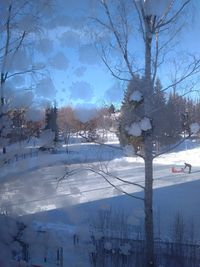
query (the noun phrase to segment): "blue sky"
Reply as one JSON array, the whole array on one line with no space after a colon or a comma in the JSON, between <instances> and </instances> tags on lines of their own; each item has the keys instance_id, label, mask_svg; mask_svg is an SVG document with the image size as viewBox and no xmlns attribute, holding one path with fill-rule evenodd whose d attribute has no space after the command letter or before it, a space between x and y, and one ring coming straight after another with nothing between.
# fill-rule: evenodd
<instances>
[{"instance_id":1,"label":"blue sky","mask_svg":"<svg viewBox=\"0 0 200 267\"><path fill-rule=\"evenodd\" d=\"M79 105L88 107L94 105L100 106L121 101L126 84L120 82L112 76L101 60L99 51L95 48L94 39L91 35L91 20L89 17L98 15L101 19L104 15L99 8L97 0L56 0L54 5L43 15L42 31L34 35L34 42L31 47L32 54L17 61L17 65L23 65L24 61L28 62L31 56L31 61L39 62L45 65L47 77L40 77L41 80L36 81L32 78L16 78L14 83L18 88L23 88L29 83L33 84L37 97L47 98L51 101L56 100L58 105ZM184 29L177 37L177 45L175 49L180 54L183 52L200 54L200 45L199 37L200 29L199 12L200 2L197 0L192 2L194 5L190 11L185 13L182 18L181 23L185 23ZM142 44L139 40L139 36L135 29L137 25L132 23L134 35L130 42L131 52L133 52L138 66L142 66L144 61ZM167 65L160 70L161 79L166 85L171 75L168 73L169 67L170 55L166 60ZM103 28L102 31L98 31L107 42L108 33ZM111 56L112 63L115 63L117 59L117 53L112 51ZM156 0L152 0L154 4L160 2ZM178 5L181 1L177 0Z\"/></svg>"},{"instance_id":2,"label":"blue sky","mask_svg":"<svg viewBox=\"0 0 200 267\"><path fill-rule=\"evenodd\" d=\"M96 4L96 1L85 0L83 1L77 0L75 1L60 1L60 4L65 6L64 16L68 16L72 18L70 25L63 29L59 25L55 31L57 31L57 37L59 31L63 32L61 35L62 44L64 44L63 50L62 50L69 62L68 68L64 71L53 71L54 82L55 82L57 89L57 98L60 103L86 104L93 103L99 105L122 101L124 87L126 87L124 83L121 83L110 74L108 70L102 62L98 53L95 49L88 33L87 24L91 22L86 17L99 13L95 8ZM175 42L177 43L175 50L179 52L183 51L187 53L199 53L200 51L199 37L200 25L198 14L194 9L194 6L199 7L200 3L197 1L190 11L185 13L182 18L181 23L184 23L184 27L181 33L177 37ZM142 50L140 41L136 45L135 40L131 40L131 45L135 49L139 64L144 62L140 54ZM162 81L167 83L167 79L169 78L169 74L166 75L166 66L161 71L162 74L167 76ZM79 20L74 20L74 13ZM135 37L139 41L139 35ZM61 49L58 45L56 48Z\"/></svg>"}]
</instances>

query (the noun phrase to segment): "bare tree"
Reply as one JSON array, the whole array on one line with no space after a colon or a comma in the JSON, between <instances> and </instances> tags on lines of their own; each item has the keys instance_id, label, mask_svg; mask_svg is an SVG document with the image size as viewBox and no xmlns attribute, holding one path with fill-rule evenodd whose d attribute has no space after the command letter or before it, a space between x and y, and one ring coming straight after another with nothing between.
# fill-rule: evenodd
<instances>
[{"instance_id":1,"label":"bare tree","mask_svg":"<svg viewBox=\"0 0 200 267\"><path fill-rule=\"evenodd\" d=\"M74 132L75 134L76 125L76 121L73 110L70 106L66 106L68 107L64 107L58 110L58 127L61 133L64 140L64 142L66 146L66 151L69 152L68 149L69 142L71 137Z\"/></svg>"},{"instance_id":2,"label":"bare tree","mask_svg":"<svg viewBox=\"0 0 200 267\"><path fill-rule=\"evenodd\" d=\"M1 142L0 142L3 147L3 153L6 153L6 146L7 142L6 140L8 132L8 112L8 106L6 100L5 93L7 80L8 81L18 76L26 76L30 80L27 76L36 73L44 67L42 66L36 66L32 61L31 56L26 57L29 48L34 39L35 34L39 32L39 20L41 20L41 15L48 1L39 1L35 2L28 0L23 0L11 1L13 0L2 3L0 7L1 27L0 57L0 96L1 100L0 105L0 134ZM26 63L28 65L24 66L22 62Z\"/></svg>"},{"instance_id":3,"label":"bare tree","mask_svg":"<svg viewBox=\"0 0 200 267\"><path fill-rule=\"evenodd\" d=\"M166 63L167 53L172 52L170 56L172 57L174 52L170 47L171 43L175 38L182 27L181 21L178 22L179 17L189 5L191 1L187 0L175 4L176 1L171 0L163 2L159 5L156 1L145 1L141 0L125 1L121 0L117 1L101 0L100 5L105 15L101 17L92 17L92 21L102 29L104 30L104 34L95 35L99 37L99 44L102 54L102 59L106 66L114 77L123 81L129 81L134 79L135 75L141 75L143 80L143 86L140 90L143 98L144 115L152 124L152 104L154 97L154 85L160 69L163 63ZM153 159L161 153L153 154L153 127L150 128L143 137L143 150L139 155L144 159L145 167L144 205L145 215L146 266L156 266L154 255L153 203ZM165 86L164 91L180 85L195 75L200 72L200 60L194 56L190 56L187 63L184 57L181 68L171 84ZM143 64L137 64L137 57L134 53L138 48L135 44L137 36L135 29L138 24L141 38L139 45L142 45L143 49L141 55L144 60ZM101 42L101 36L111 35L110 42ZM121 56L121 61L113 62L113 50L116 54ZM112 60L109 60L109 55L111 55Z\"/></svg>"}]
</instances>

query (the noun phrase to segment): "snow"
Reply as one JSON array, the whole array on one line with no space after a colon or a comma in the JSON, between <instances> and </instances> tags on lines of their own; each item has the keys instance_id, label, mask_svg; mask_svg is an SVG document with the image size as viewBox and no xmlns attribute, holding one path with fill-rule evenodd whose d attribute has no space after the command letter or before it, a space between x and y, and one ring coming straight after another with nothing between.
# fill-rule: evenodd
<instances>
[{"instance_id":1,"label":"snow","mask_svg":"<svg viewBox=\"0 0 200 267\"><path fill-rule=\"evenodd\" d=\"M125 255L129 255L130 253L131 248L130 244L126 243L120 246L121 254Z\"/></svg>"},{"instance_id":2,"label":"snow","mask_svg":"<svg viewBox=\"0 0 200 267\"><path fill-rule=\"evenodd\" d=\"M112 248L112 243L107 241L106 243L105 241L104 248L107 250L111 250Z\"/></svg>"},{"instance_id":3,"label":"snow","mask_svg":"<svg viewBox=\"0 0 200 267\"><path fill-rule=\"evenodd\" d=\"M9 142L9 139L2 137L0 137L0 142L1 146L7 146Z\"/></svg>"},{"instance_id":4,"label":"snow","mask_svg":"<svg viewBox=\"0 0 200 267\"><path fill-rule=\"evenodd\" d=\"M126 156L130 156L130 157L135 155L135 151L133 146L131 145L126 145L124 148L124 153Z\"/></svg>"},{"instance_id":5,"label":"snow","mask_svg":"<svg viewBox=\"0 0 200 267\"><path fill-rule=\"evenodd\" d=\"M141 101L143 97L142 93L138 90L137 90L133 92L130 96L129 100L131 101L140 102Z\"/></svg>"},{"instance_id":6,"label":"snow","mask_svg":"<svg viewBox=\"0 0 200 267\"><path fill-rule=\"evenodd\" d=\"M126 128L128 132L129 135L136 136L136 137L141 136L142 132L141 127L140 129L140 124L135 122L133 123L132 123L130 127Z\"/></svg>"},{"instance_id":7,"label":"snow","mask_svg":"<svg viewBox=\"0 0 200 267\"><path fill-rule=\"evenodd\" d=\"M193 134L197 134L198 133L200 129L200 125L197 123L192 123L190 126L191 133Z\"/></svg>"},{"instance_id":8,"label":"snow","mask_svg":"<svg viewBox=\"0 0 200 267\"><path fill-rule=\"evenodd\" d=\"M151 123L149 118L145 117L139 122L141 130L146 131L151 129L152 128Z\"/></svg>"},{"instance_id":9,"label":"snow","mask_svg":"<svg viewBox=\"0 0 200 267\"><path fill-rule=\"evenodd\" d=\"M136 137L141 136L142 132L142 131L146 131L151 129L152 128L151 123L149 118L146 117L142 118L139 122L135 122L130 125L130 127L126 127L126 129L129 135L136 136Z\"/></svg>"},{"instance_id":10,"label":"snow","mask_svg":"<svg viewBox=\"0 0 200 267\"><path fill-rule=\"evenodd\" d=\"M55 134L52 130L48 129L44 131L43 131L40 136L41 146L49 146L53 145L53 141L55 137Z\"/></svg>"},{"instance_id":11,"label":"snow","mask_svg":"<svg viewBox=\"0 0 200 267\"><path fill-rule=\"evenodd\" d=\"M79 143L69 145L69 150L74 152L67 154L63 153L59 154L39 153L38 157L30 158L6 165L1 168L0 179L1 185L0 208L2 212L6 211L11 214L19 215L32 225L37 234L33 235L29 233L26 237L30 241L34 236L35 244L40 241L38 231L48 231L49 244L66 244L66 252L71 261L76 261L77 250L72 250L73 236L77 234L81 241L78 252L81 258L87 250L95 253L95 246L90 243L85 243L89 236L88 226L99 211L108 212L112 209L127 213L127 223L134 227L140 227L144 215L142 203L122 194L119 190L115 189L96 173L85 170L86 167L108 169L112 174L125 180L144 185L144 164L142 160L136 157L123 157L123 151L119 150L117 146L110 148L98 145ZM197 226L200 222L200 216L197 209L200 198L198 190L200 181L200 148L197 142L187 141L180 151L166 154L154 159L154 209L155 217L161 213L160 223L165 236L169 226L177 211L181 210L187 221L192 218ZM109 179L115 186L137 196L142 196L141 188L110 178ZM172 174L171 167L175 165L179 167L184 166L184 162L192 163L192 173ZM123 255L128 255L131 250L130 244L126 243L121 245L120 250ZM65 180L58 182L66 170L75 171L74 175L68 176ZM96 240L101 239L104 234L101 230L93 232ZM112 242L105 242L104 247L107 251L113 249ZM196 238L200 239L200 233L197 228ZM192 144L196 148L189 149ZM106 159L111 160L107 163ZM116 236L120 234L116 232Z\"/></svg>"}]
</instances>

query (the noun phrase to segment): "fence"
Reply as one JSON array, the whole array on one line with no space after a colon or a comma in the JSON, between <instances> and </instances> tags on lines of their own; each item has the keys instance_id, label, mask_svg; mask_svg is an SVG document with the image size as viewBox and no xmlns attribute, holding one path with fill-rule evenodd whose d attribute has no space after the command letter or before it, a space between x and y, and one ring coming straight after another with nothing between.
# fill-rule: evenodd
<instances>
[{"instance_id":1,"label":"fence","mask_svg":"<svg viewBox=\"0 0 200 267\"><path fill-rule=\"evenodd\" d=\"M12 153L3 154L1 158L0 159L0 166L4 166L3 165L12 163L16 162L20 160L23 160L27 158L37 157L39 153L39 151L37 150L31 150L30 152L14 153L10 154Z\"/></svg>"},{"instance_id":2,"label":"fence","mask_svg":"<svg viewBox=\"0 0 200 267\"><path fill-rule=\"evenodd\" d=\"M114 238L108 237L110 238L103 237L100 239L96 240L94 236L92 236L92 243L94 247L94 251L89 254L92 267L145 267L144 258L144 252L145 248L143 240L138 240L126 239ZM155 241L155 258L157 267L200 267L200 246L193 244L184 244L169 242Z\"/></svg>"}]
</instances>

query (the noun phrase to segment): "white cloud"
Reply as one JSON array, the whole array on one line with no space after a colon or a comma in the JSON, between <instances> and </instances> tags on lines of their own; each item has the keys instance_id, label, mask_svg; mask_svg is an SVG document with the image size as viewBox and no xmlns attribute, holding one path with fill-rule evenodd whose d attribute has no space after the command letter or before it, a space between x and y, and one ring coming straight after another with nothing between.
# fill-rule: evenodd
<instances>
[{"instance_id":1,"label":"white cloud","mask_svg":"<svg viewBox=\"0 0 200 267\"><path fill-rule=\"evenodd\" d=\"M18 75L14 76L11 80L10 83L15 86L20 86L24 84L25 82L25 77L22 75Z\"/></svg>"},{"instance_id":2,"label":"white cloud","mask_svg":"<svg viewBox=\"0 0 200 267\"><path fill-rule=\"evenodd\" d=\"M72 31L66 31L68 32L64 32L59 39L62 46L66 46L72 48L77 48L79 46L80 42L80 37L76 32Z\"/></svg>"},{"instance_id":3,"label":"white cloud","mask_svg":"<svg viewBox=\"0 0 200 267\"><path fill-rule=\"evenodd\" d=\"M43 96L41 97L48 98L55 97L56 91L53 83L51 79L49 78L44 78L40 80L36 86L36 87L35 91L38 96Z\"/></svg>"},{"instance_id":4,"label":"white cloud","mask_svg":"<svg viewBox=\"0 0 200 267\"><path fill-rule=\"evenodd\" d=\"M79 120L84 123L92 119L97 115L97 111L96 107L89 103L87 104L81 105L77 105L74 110L75 117Z\"/></svg>"},{"instance_id":5,"label":"white cloud","mask_svg":"<svg viewBox=\"0 0 200 267\"><path fill-rule=\"evenodd\" d=\"M27 110L26 115L27 120L35 121L39 121L43 119L44 117L44 111L40 109L36 108L31 108Z\"/></svg>"},{"instance_id":6,"label":"white cloud","mask_svg":"<svg viewBox=\"0 0 200 267\"><path fill-rule=\"evenodd\" d=\"M119 83L117 83L115 84L108 89L106 90L104 95L107 101L116 102L118 102L122 100L124 92Z\"/></svg>"},{"instance_id":7,"label":"white cloud","mask_svg":"<svg viewBox=\"0 0 200 267\"><path fill-rule=\"evenodd\" d=\"M69 62L65 55L63 54L65 53L59 52L51 58L49 60L49 64L53 67L59 70L66 70L68 68Z\"/></svg>"},{"instance_id":8,"label":"white cloud","mask_svg":"<svg viewBox=\"0 0 200 267\"><path fill-rule=\"evenodd\" d=\"M54 14L55 16L49 20L47 24L45 25L50 29L52 29L60 27L68 27L75 30L80 29L82 29L85 24L86 18L81 15L80 14L76 16L73 13L73 16L71 16L72 11L70 8L70 15L68 14L66 14L66 10L65 9L65 14L60 14L61 12L61 10L60 9L56 15L54 11ZM58 13L59 15L57 15Z\"/></svg>"},{"instance_id":9,"label":"white cloud","mask_svg":"<svg viewBox=\"0 0 200 267\"><path fill-rule=\"evenodd\" d=\"M80 82L74 82L69 89L70 89L70 97L75 100L81 100L90 101L93 97L93 89L89 83L82 81L78 81Z\"/></svg>"},{"instance_id":10,"label":"white cloud","mask_svg":"<svg viewBox=\"0 0 200 267\"><path fill-rule=\"evenodd\" d=\"M37 20L36 20L35 16L28 14L29 15L26 15L20 19L17 25L17 27L21 30L26 32L30 32L33 31L33 33L36 29L36 24Z\"/></svg>"},{"instance_id":11,"label":"white cloud","mask_svg":"<svg viewBox=\"0 0 200 267\"><path fill-rule=\"evenodd\" d=\"M79 67L74 70L74 74L78 77L83 76L85 72L87 69L86 67L82 66L80 67Z\"/></svg>"},{"instance_id":12,"label":"white cloud","mask_svg":"<svg viewBox=\"0 0 200 267\"><path fill-rule=\"evenodd\" d=\"M79 59L81 63L88 64L92 65L97 64L100 62L100 59L94 46L92 45L88 45L88 44L86 45L82 45L79 50Z\"/></svg>"},{"instance_id":13,"label":"white cloud","mask_svg":"<svg viewBox=\"0 0 200 267\"><path fill-rule=\"evenodd\" d=\"M13 56L11 53L10 59L8 61L7 66L7 70L10 71L24 71L30 68L32 61L30 56L25 49L20 49L22 50L18 50L18 52Z\"/></svg>"},{"instance_id":14,"label":"white cloud","mask_svg":"<svg viewBox=\"0 0 200 267\"><path fill-rule=\"evenodd\" d=\"M42 38L44 39L39 40L37 45L36 48L41 52L45 54L48 54L52 52L54 48L54 42L51 40L47 38Z\"/></svg>"},{"instance_id":15,"label":"white cloud","mask_svg":"<svg viewBox=\"0 0 200 267\"><path fill-rule=\"evenodd\" d=\"M15 108L25 108L30 106L31 105L32 105L34 97L34 93L31 91L26 91L26 89L21 89L23 90L12 92L14 93L10 96L11 100L11 106Z\"/></svg>"}]
</instances>

